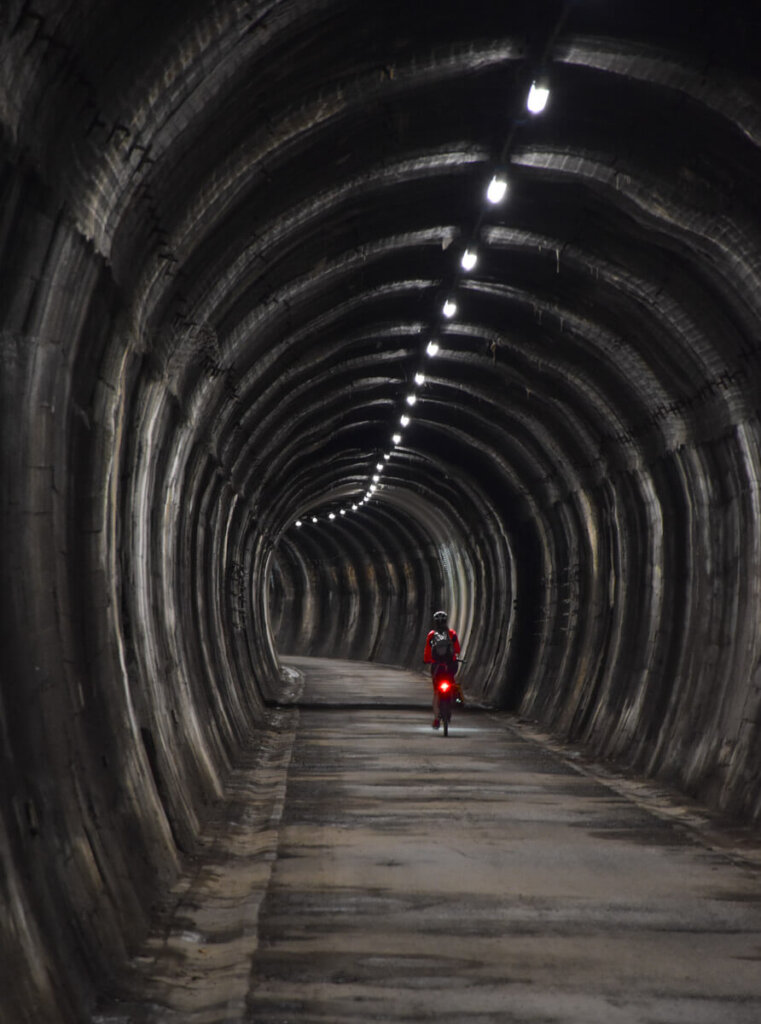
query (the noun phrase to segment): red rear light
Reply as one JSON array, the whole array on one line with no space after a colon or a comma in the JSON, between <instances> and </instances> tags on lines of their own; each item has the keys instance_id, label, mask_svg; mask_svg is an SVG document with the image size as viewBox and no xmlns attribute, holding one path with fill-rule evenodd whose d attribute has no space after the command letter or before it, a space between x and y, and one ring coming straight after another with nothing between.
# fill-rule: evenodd
<instances>
[{"instance_id":1,"label":"red rear light","mask_svg":"<svg viewBox=\"0 0 761 1024\"><path fill-rule=\"evenodd\" d=\"M451 685L448 681L445 680L439 683L439 692L445 693L449 690Z\"/></svg>"}]
</instances>

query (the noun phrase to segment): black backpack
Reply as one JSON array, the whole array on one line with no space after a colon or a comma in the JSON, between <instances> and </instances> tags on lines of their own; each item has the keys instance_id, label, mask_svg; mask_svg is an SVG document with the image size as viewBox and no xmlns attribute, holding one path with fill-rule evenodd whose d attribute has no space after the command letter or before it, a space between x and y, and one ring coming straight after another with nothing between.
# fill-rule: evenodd
<instances>
[{"instance_id":1,"label":"black backpack","mask_svg":"<svg viewBox=\"0 0 761 1024\"><path fill-rule=\"evenodd\" d=\"M452 661L454 658L454 649L453 642L448 631L435 631L432 636L430 642L431 652L435 660L440 661Z\"/></svg>"}]
</instances>

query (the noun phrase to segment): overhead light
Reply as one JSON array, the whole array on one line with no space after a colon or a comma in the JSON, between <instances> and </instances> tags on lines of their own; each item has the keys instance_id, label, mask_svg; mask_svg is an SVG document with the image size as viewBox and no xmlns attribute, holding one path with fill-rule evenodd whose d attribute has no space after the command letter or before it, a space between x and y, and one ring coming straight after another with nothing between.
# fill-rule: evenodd
<instances>
[{"instance_id":1,"label":"overhead light","mask_svg":"<svg viewBox=\"0 0 761 1024\"><path fill-rule=\"evenodd\" d=\"M418 386L422 386L425 382L425 375L421 372L416 373L414 378L415 382Z\"/></svg>"},{"instance_id":2,"label":"overhead light","mask_svg":"<svg viewBox=\"0 0 761 1024\"><path fill-rule=\"evenodd\" d=\"M444 316L451 319L457 311L457 305L455 301L451 299L447 299L444 303L442 309Z\"/></svg>"},{"instance_id":3,"label":"overhead light","mask_svg":"<svg viewBox=\"0 0 761 1024\"><path fill-rule=\"evenodd\" d=\"M297 520L295 523L296 527L300 527L303 525L301 520Z\"/></svg>"},{"instance_id":4,"label":"overhead light","mask_svg":"<svg viewBox=\"0 0 761 1024\"><path fill-rule=\"evenodd\" d=\"M438 342L433 340L429 341L427 346L426 351L429 356L435 356L439 350L439 346Z\"/></svg>"},{"instance_id":5,"label":"overhead light","mask_svg":"<svg viewBox=\"0 0 761 1024\"><path fill-rule=\"evenodd\" d=\"M385 453L383 457L386 461L390 460L390 456L391 457L389 453Z\"/></svg>"},{"instance_id":6,"label":"overhead light","mask_svg":"<svg viewBox=\"0 0 761 1024\"><path fill-rule=\"evenodd\" d=\"M461 258L461 266L466 271L472 270L476 265L478 261L478 257L475 251L476 250L466 249Z\"/></svg>"},{"instance_id":7,"label":"overhead light","mask_svg":"<svg viewBox=\"0 0 761 1024\"><path fill-rule=\"evenodd\" d=\"M373 494L377 489L377 488L376 484L371 484L369 489Z\"/></svg>"},{"instance_id":8,"label":"overhead light","mask_svg":"<svg viewBox=\"0 0 761 1024\"><path fill-rule=\"evenodd\" d=\"M546 107L549 97L550 92L548 84L545 79L539 79L532 82L528 95L526 105L528 110L533 114L541 113Z\"/></svg>"},{"instance_id":9,"label":"overhead light","mask_svg":"<svg viewBox=\"0 0 761 1024\"><path fill-rule=\"evenodd\" d=\"M392 440L395 446L400 444L402 439L402 435L398 433L395 433L392 437Z\"/></svg>"},{"instance_id":10,"label":"overhead light","mask_svg":"<svg viewBox=\"0 0 761 1024\"><path fill-rule=\"evenodd\" d=\"M406 395L406 401L408 405L413 406L417 400L417 396L413 393Z\"/></svg>"},{"instance_id":11,"label":"overhead light","mask_svg":"<svg viewBox=\"0 0 761 1024\"><path fill-rule=\"evenodd\" d=\"M346 514L346 511L343 509L340 510L340 515L342 515L342 516Z\"/></svg>"},{"instance_id":12,"label":"overhead light","mask_svg":"<svg viewBox=\"0 0 761 1024\"><path fill-rule=\"evenodd\" d=\"M489 202L496 205L504 199L507 191L507 179L503 173L497 172L491 179L487 188L486 197Z\"/></svg>"},{"instance_id":13,"label":"overhead light","mask_svg":"<svg viewBox=\"0 0 761 1024\"><path fill-rule=\"evenodd\" d=\"M329 514L329 519L334 520L336 517L334 513L332 512L330 513Z\"/></svg>"},{"instance_id":14,"label":"overhead light","mask_svg":"<svg viewBox=\"0 0 761 1024\"><path fill-rule=\"evenodd\" d=\"M382 462L380 462L376 464L376 469L379 473L380 472L382 471L384 467Z\"/></svg>"},{"instance_id":15,"label":"overhead light","mask_svg":"<svg viewBox=\"0 0 761 1024\"><path fill-rule=\"evenodd\" d=\"M402 415L400 418L400 423L402 427L406 427L409 423L410 421L410 417L406 415Z\"/></svg>"},{"instance_id":16,"label":"overhead light","mask_svg":"<svg viewBox=\"0 0 761 1024\"><path fill-rule=\"evenodd\" d=\"M372 478L372 479L376 484L380 479L380 475L378 474L374 474Z\"/></svg>"},{"instance_id":17,"label":"overhead light","mask_svg":"<svg viewBox=\"0 0 761 1024\"><path fill-rule=\"evenodd\" d=\"M358 509L358 505L356 504L352 504L351 508L355 511Z\"/></svg>"},{"instance_id":18,"label":"overhead light","mask_svg":"<svg viewBox=\"0 0 761 1024\"><path fill-rule=\"evenodd\" d=\"M317 517L312 517L312 521L313 523L317 523L318 521Z\"/></svg>"}]
</instances>

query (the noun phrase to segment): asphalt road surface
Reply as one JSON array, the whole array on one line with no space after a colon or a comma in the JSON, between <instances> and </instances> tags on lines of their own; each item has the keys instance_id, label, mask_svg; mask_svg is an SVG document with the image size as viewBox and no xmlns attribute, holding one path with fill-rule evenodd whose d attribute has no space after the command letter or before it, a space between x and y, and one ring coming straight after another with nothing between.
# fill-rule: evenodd
<instances>
[{"instance_id":1,"label":"asphalt road surface","mask_svg":"<svg viewBox=\"0 0 761 1024\"><path fill-rule=\"evenodd\" d=\"M405 1022L571 1024L755 1024L761 1023L761 858L758 838L717 829L713 820L646 783L622 780L537 737L506 715L473 707L455 713L448 739L431 729L430 684L423 675L347 662L291 658L292 685L260 745L233 774L225 803L206 830L202 851L166 900L149 943L133 963L126 997L99 1010L94 1024L355 1024Z\"/></svg>"}]
</instances>

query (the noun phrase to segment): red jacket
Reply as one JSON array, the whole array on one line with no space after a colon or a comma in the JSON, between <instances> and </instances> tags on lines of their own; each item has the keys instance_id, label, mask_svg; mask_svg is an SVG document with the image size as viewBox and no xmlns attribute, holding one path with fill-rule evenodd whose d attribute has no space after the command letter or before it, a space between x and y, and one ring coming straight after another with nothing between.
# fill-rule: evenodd
<instances>
[{"instance_id":1,"label":"red jacket","mask_svg":"<svg viewBox=\"0 0 761 1024\"><path fill-rule=\"evenodd\" d=\"M424 663L434 663L435 660L431 650L431 639L437 630L431 630L426 639L424 650ZM456 657L460 652L460 644L455 630L450 628L448 632L453 643L453 647L456 661Z\"/></svg>"}]
</instances>

